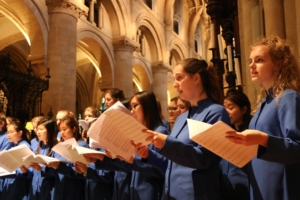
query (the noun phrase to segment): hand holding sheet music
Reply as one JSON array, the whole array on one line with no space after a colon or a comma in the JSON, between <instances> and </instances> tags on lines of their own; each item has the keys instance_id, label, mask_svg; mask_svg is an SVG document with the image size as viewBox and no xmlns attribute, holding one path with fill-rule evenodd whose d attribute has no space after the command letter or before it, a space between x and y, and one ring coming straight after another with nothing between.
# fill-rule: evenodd
<instances>
[{"instance_id":1,"label":"hand holding sheet music","mask_svg":"<svg viewBox=\"0 0 300 200\"><path fill-rule=\"evenodd\" d=\"M235 131L235 130L223 122L219 121L213 125L206 123L190 119L187 119L189 129L190 139L223 158L237 166L241 168L250 161L253 157L257 155L258 145L247 146L236 144L232 142L225 138L225 133L231 131Z\"/></svg>"},{"instance_id":2,"label":"hand holding sheet music","mask_svg":"<svg viewBox=\"0 0 300 200\"><path fill-rule=\"evenodd\" d=\"M73 163L78 162L84 163L85 164L89 164L84 157L84 154L101 154L105 155L105 153L91 149L79 146L77 142L74 138L72 138L62 142L61 142L54 146L52 149L54 151L71 162Z\"/></svg>"},{"instance_id":3,"label":"hand holding sheet music","mask_svg":"<svg viewBox=\"0 0 300 200\"><path fill-rule=\"evenodd\" d=\"M60 162L60 160L56 158L54 158L47 156L39 154L37 155L31 154L33 155L30 155L23 157L23 164L25 167L29 167L31 163L46 163L44 164L48 165L53 162Z\"/></svg>"},{"instance_id":4,"label":"hand holding sheet music","mask_svg":"<svg viewBox=\"0 0 300 200\"><path fill-rule=\"evenodd\" d=\"M129 143L132 141L136 144L140 143L143 145L147 145L151 142L145 139L150 136L141 130L148 129L143 125L137 121L127 108L125 108L119 101L111 107L107 110L98 118L93 126L89 129L88 134L89 137L95 140L102 146L106 149L109 149L110 152L120 156L126 160L131 161L134 154L134 146Z\"/></svg>"}]
</instances>

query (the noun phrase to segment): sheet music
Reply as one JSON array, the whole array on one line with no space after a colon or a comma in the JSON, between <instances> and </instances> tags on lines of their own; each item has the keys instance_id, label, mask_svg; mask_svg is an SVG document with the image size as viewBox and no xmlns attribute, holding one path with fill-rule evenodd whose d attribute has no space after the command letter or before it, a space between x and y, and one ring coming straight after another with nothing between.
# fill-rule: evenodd
<instances>
[{"instance_id":1,"label":"sheet music","mask_svg":"<svg viewBox=\"0 0 300 200\"><path fill-rule=\"evenodd\" d=\"M15 174L15 171L11 172L8 171L3 168L0 167L0 177L3 176Z\"/></svg>"},{"instance_id":2,"label":"sheet music","mask_svg":"<svg viewBox=\"0 0 300 200\"><path fill-rule=\"evenodd\" d=\"M134 147L130 143L131 139L135 144L140 143L147 145L151 142L146 140L149 136L149 135L141 131L147 128L135 119L129 111L119 101L110 108L106 111L98 118L93 126L89 129L88 134L89 137L95 140L102 146L106 149L108 149L113 153L122 157L126 160L132 160L132 156L134 155Z\"/></svg>"},{"instance_id":3,"label":"sheet music","mask_svg":"<svg viewBox=\"0 0 300 200\"><path fill-rule=\"evenodd\" d=\"M23 165L23 160L22 158L29 155L34 155L34 153L24 144L17 146L12 148L8 150L4 150L0 152L0 167L1 167L10 172L12 172L16 170L18 168Z\"/></svg>"},{"instance_id":4,"label":"sheet music","mask_svg":"<svg viewBox=\"0 0 300 200\"><path fill-rule=\"evenodd\" d=\"M47 156L39 154L37 155L30 155L23 157L23 165L27 167L32 163L44 163L48 164L54 162L60 162L60 160L56 158L54 158Z\"/></svg>"},{"instance_id":5,"label":"sheet music","mask_svg":"<svg viewBox=\"0 0 300 200\"><path fill-rule=\"evenodd\" d=\"M82 120L78 120L79 125L84 129L82 130L88 130L91 123L95 121L97 118L91 118L91 119L87 121L80 119Z\"/></svg>"},{"instance_id":6,"label":"sheet music","mask_svg":"<svg viewBox=\"0 0 300 200\"><path fill-rule=\"evenodd\" d=\"M70 139L63 142L59 143L52 148L52 150L56 152L63 157L67 159L73 163L78 162L85 163L83 164L88 164L90 163L86 161L84 157L84 154L92 154L96 153L105 155L105 153L91 149L79 146L75 139L73 138Z\"/></svg>"},{"instance_id":7,"label":"sheet music","mask_svg":"<svg viewBox=\"0 0 300 200\"><path fill-rule=\"evenodd\" d=\"M250 161L253 157L257 155L258 145L247 146L236 144L232 142L225 138L225 133L231 131L235 131L235 130L223 122L219 121L213 125L206 123L190 119L187 119L189 129L190 139L223 158L237 166L241 168Z\"/></svg>"}]
</instances>

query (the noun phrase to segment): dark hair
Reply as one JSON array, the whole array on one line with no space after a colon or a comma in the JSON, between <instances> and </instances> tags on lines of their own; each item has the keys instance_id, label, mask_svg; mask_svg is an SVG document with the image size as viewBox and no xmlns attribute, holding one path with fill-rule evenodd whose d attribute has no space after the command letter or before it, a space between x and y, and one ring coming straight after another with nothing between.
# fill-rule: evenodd
<instances>
[{"instance_id":1,"label":"dark hair","mask_svg":"<svg viewBox=\"0 0 300 200\"><path fill-rule=\"evenodd\" d=\"M157 101L155 96L153 92L141 91L142 92L137 92L132 98L131 96L130 103L133 97L136 97L142 108L143 113L146 127L151 130L155 130L156 127L160 125L163 125L162 121L157 104Z\"/></svg>"},{"instance_id":2,"label":"dark hair","mask_svg":"<svg viewBox=\"0 0 300 200\"><path fill-rule=\"evenodd\" d=\"M30 145L29 137L28 139L29 133L29 131L25 128L25 124L18 119L16 118L11 118L10 125L8 126L14 126L17 132L22 131L22 134L21 139L27 141Z\"/></svg>"},{"instance_id":3,"label":"dark hair","mask_svg":"<svg viewBox=\"0 0 300 200\"><path fill-rule=\"evenodd\" d=\"M158 110L161 118L163 121L164 118L162 114L161 104L159 100L157 99L156 98L157 102Z\"/></svg>"},{"instance_id":4,"label":"dark hair","mask_svg":"<svg viewBox=\"0 0 300 200\"><path fill-rule=\"evenodd\" d=\"M40 121L39 121L37 125L37 126L42 125L47 129L47 145L49 149L47 156L51 155L53 146L54 146L58 143L57 138L57 127L56 122L50 119L44 119ZM39 154L40 150L40 145L39 145L36 151L36 154Z\"/></svg>"},{"instance_id":5,"label":"dark hair","mask_svg":"<svg viewBox=\"0 0 300 200\"><path fill-rule=\"evenodd\" d=\"M203 88L207 95L209 97L214 101L219 104L223 104L223 95L220 88L219 84L218 77L214 68L212 65L208 65L205 60L201 60L194 58L189 58L179 62L178 65L179 63L187 74L193 75L197 73L199 73L200 77L201 77L201 81Z\"/></svg>"},{"instance_id":6,"label":"dark hair","mask_svg":"<svg viewBox=\"0 0 300 200\"><path fill-rule=\"evenodd\" d=\"M126 98L120 101L126 108L129 108L130 99Z\"/></svg>"},{"instance_id":7,"label":"dark hair","mask_svg":"<svg viewBox=\"0 0 300 200\"><path fill-rule=\"evenodd\" d=\"M90 106L86 108L85 111L88 111L92 113L95 118L99 117L100 116L100 112L98 108Z\"/></svg>"},{"instance_id":8,"label":"dark hair","mask_svg":"<svg viewBox=\"0 0 300 200\"><path fill-rule=\"evenodd\" d=\"M73 135L73 136L76 140L77 141L81 139L82 139L82 137L80 133L79 132L79 126L77 120L75 119L76 118L69 115L68 115L62 119L61 122L61 123L65 123L66 125L72 129L76 128L75 129L75 131ZM63 138L61 138L61 141L63 141Z\"/></svg>"},{"instance_id":9,"label":"dark hair","mask_svg":"<svg viewBox=\"0 0 300 200\"><path fill-rule=\"evenodd\" d=\"M173 101L177 104L178 98L177 96L172 98L171 97L170 102L174 102Z\"/></svg>"},{"instance_id":10,"label":"dark hair","mask_svg":"<svg viewBox=\"0 0 300 200\"><path fill-rule=\"evenodd\" d=\"M2 130L0 130L1 131L6 132L6 117L4 113L0 112L0 123L2 123L3 121L4 124L2 128Z\"/></svg>"},{"instance_id":11,"label":"dark hair","mask_svg":"<svg viewBox=\"0 0 300 200\"><path fill-rule=\"evenodd\" d=\"M249 124L252 117L251 112L251 106L250 102L248 98L243 92L236 90L229 90L226 95L225 98L231 101L240 107L241 110L245 105L247 109L246 111L243 115L243 117L241 127L243 129L247 129Z\"/></svg>"},{"instance_id":12,"label":"dark hair","mask_svg":"<svg viewBox=\"0 0 300 200\"><path fill-rule=\"evenodd\" d=\"M110 88L112 89L108 89L105 93L105 94L109 93L113 99L121 101L125 99L125 96L123 91L117 88Z\"/></svg>"}]
</instances>

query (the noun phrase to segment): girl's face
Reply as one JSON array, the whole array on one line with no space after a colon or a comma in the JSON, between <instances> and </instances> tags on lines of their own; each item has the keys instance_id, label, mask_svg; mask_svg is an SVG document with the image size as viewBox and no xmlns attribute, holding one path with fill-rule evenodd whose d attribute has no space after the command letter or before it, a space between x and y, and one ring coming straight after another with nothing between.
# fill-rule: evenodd
<instances>
[{"instance_id":1,"label":"girl's face","mask_svg":"<svg viewBox=\"0 0 300 200\"><path fill-rule=\"evenodd\" d=\"M250 54L249 65L252 81L255 82L262 84L266 90L272 87L275 76L276 69L266 46L257 46L252 49L252 50Z\"/></svg>"},{"instance_id":2,"label":"girl's face","mask_svg":"<svg viewBox=\"0 0 300 200\"><path fill-rule=\"evenodd\" d=\"M40 140L38 141L43 141L44 144L47 144L47 135L48 133L46 127L42 124L41 124L37 126L37 131L36 131L38 139Z\"/></svg>"},{"instance_id":3,"label":"girl's face","mask_svg":"<svg viewBox=\"0 0 300 200\"><path fill-rule=\"evenodd\" d=\"M235 125L236 128L238 128L238 126L242 124L243 116L245 113L247 109L245 105L243 108L241 108L236 104L230 100L229 99L225 99L223 104L224 106L224 107L228 113L231 121L231 124Z\"/></svg>"},{"instance_id":4,"label":"girl's face","mask_svg":"<svg viewBox=\"0 0 300 200\"><path fill-rule=\"evenodd\" d=\"M15 143L13 144L17 144L21 139L22 141L22 131L19 131L19 133L16 129L16 126L12 125L9 125L7 128L7 134L9 141Z\"/></svg>"},{"instance_id":5,"label":"girl's face","mask_svg":"<svg viewBox=\"0 0 300 200\"><path fill-rule=\"evenodd\" d=\"M136 97L133 97L130 102L131 110L131 112L136 119L143 124L145 124L144 121L144 116L143 112L142 107L138 101Z\"/></svg>"},{"instance_id":6,"label":"girl's face","mask_svg":"<svg viewBox=\"0 0 300 200\"><path fill-rule=\"evenodd\" d=\"M181 114L187 111L187 108L185 102L184 102L179 98L178 97L177 103L178 109L180 113Z\"/></svg>"},{"instance_id":7,"label":"girl's face","mask_svg":"<svg viewBox=\"0 0 300 200\"><path fill-rule=\"evenodd\" d=\"M61 112L59 111L56 116L56 120L57 126L59 126L61 121L62 121L62 120L66 115L66 113L65 112Z\"/></svg>"},{"instance_id":8,"label":"girl's face","mask_svg":"<svg viewBox=\"0 0 300 200\"><path fill-rule=\"evenodd\" d=\"M180 114L180 112L177 105L175 101L171 101L168 108L169 115L169 119L171 119L176 120L176 119Z\"/></svg>"},{"instance_id":9,"label":"girl's face","mask_svg":"<svg viewBox=\"0 0 300 200\"><path fill-rule=\"evenodd\" d=\"M109 93L106 93L105 96L105 103L107 108L111 107L113 104L117 102L118 101L113 98L112 97Z\"/></svg>"},{"instance_id":10,"label":"girl's face","mask_svg":"<svg viewBox=\"0 0 300 200\"><path fill-rule=\"evenodd\" d=\"M87 121L93 118L94 118L94 116L91 111L85 111L84 113L85 119L85 121Z\"/></svg>"},{"instance_id":11,"label":"girl's face","mask_svg":"<svg viewBox=\"0 0 300 200\"><path fill-rule=\"evenodd\" d=\"M74 137L74 134L76 130L75 126L73 129L66 124L66 122L61 122L60 125L60 131L61 137L62 137L64 141L70 139Z\"/></svg>"},{"instance_id":12,"label":"girl's face","mask_svg":"<svg viewBox=\"0 0 300 200\"><path fill-rule=\"evenodd\" d=\"M192 76L185 72L182 66L180 64L175 67L173 73L174 81L173 85L175 89L176 88L179 94L180 98L181 98L185 100L190 101L192 105L197 105L198 99L200 94L194 91L198 91L198 90L202 92L202 85L201 86L200 75L198 74L192 75ZM201 87L201 88L197 88L200 87Z\"/></svg>"}]
</instances>

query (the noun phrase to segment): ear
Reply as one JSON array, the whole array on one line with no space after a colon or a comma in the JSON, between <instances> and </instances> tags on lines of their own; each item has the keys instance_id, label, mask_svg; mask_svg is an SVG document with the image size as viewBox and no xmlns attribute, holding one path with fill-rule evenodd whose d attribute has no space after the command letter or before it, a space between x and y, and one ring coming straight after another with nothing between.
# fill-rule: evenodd
<instances>
[{"instance_id":1,"label":"ear","mask_svg":"<svg viewBox=\"0 0 300 200\"><path fill-rule=\"evenodd\" d=\"M76 131L76 127L73 127L72 132L73 130L73 135Z\"/></svg>"},{"instance_id":2,"label":"ear","mask_svg":"<svg viewBox=\"0 0 300 200\"><path fill-rule=\"evenodd\" d=\"M196 85L200 83L201 82L201 78L199 73L197 73L193 75L193 79Z\"/></svg>"},{"instance_id":3,"label":"ear","mask_svg":"<svg viewBox=\"0 0 300 200\"><path fill-rule=\"evenodd\" d=\"M17 135L20 137L22 137L23 131L22 130L18 132L17 131Z\"/></svg>"},{"instance_id":4,"label":"ear","mask_svg":"<svg viewBox=\"0 0 300 200\"><path fill-rule=\"evenodd\" d=\"M247 109L246 105L245 107L244 105L241 110L243 115L246 113Z\"/></svg>"}]
</instances>

